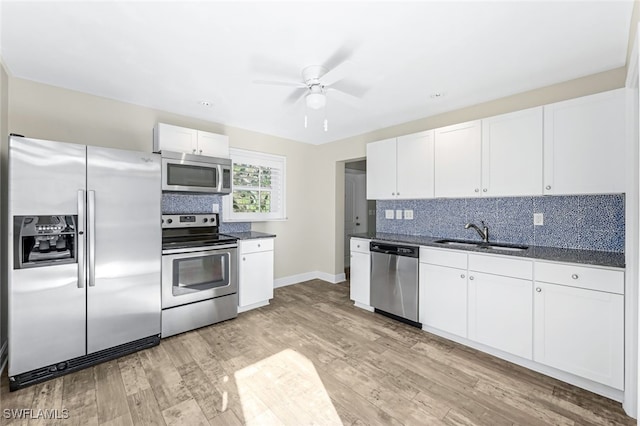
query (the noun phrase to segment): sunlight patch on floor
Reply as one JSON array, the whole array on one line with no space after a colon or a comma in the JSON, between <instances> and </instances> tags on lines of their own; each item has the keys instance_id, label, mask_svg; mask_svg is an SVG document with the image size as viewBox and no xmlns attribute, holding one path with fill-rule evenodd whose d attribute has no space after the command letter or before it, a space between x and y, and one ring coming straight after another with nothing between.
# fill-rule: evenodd
<instances>
[{"instance_id":1,"label":"sunlight patch on floor","mask_svg":"<svg viewBox=\"0 0 640 426\"><path fill-rule=\"evenodd\" d=\"M237 371L234 375L246 424L283 424L309 425L313 424L324 425L343 424L312 362L298 352L287 349Z\"/></svg>"}]
</instances>

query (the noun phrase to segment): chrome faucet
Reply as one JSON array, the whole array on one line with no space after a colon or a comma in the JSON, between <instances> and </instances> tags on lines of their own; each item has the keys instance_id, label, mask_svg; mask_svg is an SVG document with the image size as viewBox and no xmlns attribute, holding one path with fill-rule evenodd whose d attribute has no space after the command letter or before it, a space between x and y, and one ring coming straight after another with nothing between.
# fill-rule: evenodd
<instances>
[{"instance_id":1,"label":"chrome faucet","mask_svg":"<svg viewBox=\"0 0 640 426\"><path fill-rule=\"evenodd\" d=\"M481 222L483 228L482 230L476 225L472 223L468 223L465 225L465 229L467 229L471 228L475 229L485 243L489 243L489 230L484 221Z\"/></svg>"}]
</instances>

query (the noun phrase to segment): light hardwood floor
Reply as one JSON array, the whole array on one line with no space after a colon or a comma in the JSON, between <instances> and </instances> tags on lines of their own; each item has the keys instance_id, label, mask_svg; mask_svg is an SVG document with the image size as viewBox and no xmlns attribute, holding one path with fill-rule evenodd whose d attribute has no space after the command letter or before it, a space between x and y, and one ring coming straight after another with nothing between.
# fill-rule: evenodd
<instances>
[{"instance_id":1,"label":"light hardwood floor","mask_svg":"<svg viewBox=\"0 0 640 426\"><path fill-rule=\"evenodd\" d=\"M9 392L5 373L0 391L1 424L123 425L139 424L162 425L318 424L451 425L629 425L637 423L624 414L620 404L378 315L354 308L348 298L348 284L333 285L316 280L276 290L272 305L242 314L236 319L163 340L159 346L15 392ZM5 409L68 409L69 419L53 421L5 419Z\"/></svg>"}]
</instances>

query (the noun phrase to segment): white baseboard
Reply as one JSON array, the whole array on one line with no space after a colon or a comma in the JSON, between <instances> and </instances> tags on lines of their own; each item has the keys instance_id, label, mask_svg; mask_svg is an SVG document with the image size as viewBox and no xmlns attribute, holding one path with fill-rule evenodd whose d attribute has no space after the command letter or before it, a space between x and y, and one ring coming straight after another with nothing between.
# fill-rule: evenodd
<instances>
[{"instance_id":1,"label":"white baseboard","mask_svg":"<svg viewBox=\"0 0 640 426\"><path fill-rule=\"evenodd\" d=\"M309 272L295 275L279 278L274 280L274 288L277 288L295 284L315 279L319 279L334 284L342 282L346 280L345 274L344 273L333 275L328 273L317 271Z\"/></svg>"},{"instance_id":2,"label":"white baseboard","mask_svg":"<svg viewBox=\"0 0 640 426\"><path fill-rule=\"evenodd\" d=\"M374 308L369 305L354 301L354 306L364 309L371 312L374 312Z\"/></svg>"}]
</instances>

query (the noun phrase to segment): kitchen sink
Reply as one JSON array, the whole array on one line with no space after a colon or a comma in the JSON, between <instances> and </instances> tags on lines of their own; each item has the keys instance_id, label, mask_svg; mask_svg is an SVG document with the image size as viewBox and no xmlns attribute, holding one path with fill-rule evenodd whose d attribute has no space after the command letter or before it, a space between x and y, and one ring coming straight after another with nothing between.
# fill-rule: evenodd
<instances>
[{"instance_id":1,"label":"kitchen sink","mask_svg":"<svg viewBox=\"0 0 640 426\"><path fill-rule=\"evenodd\" d=\"M518 252L523 251L528 249L528 246L520 245L506 244L490 243L486 243L481 241L451 240L445 239L435 241L436 244L441 244L454 247L473 247L493 251L505 251Z\"/></svg>"}]
</instances>

